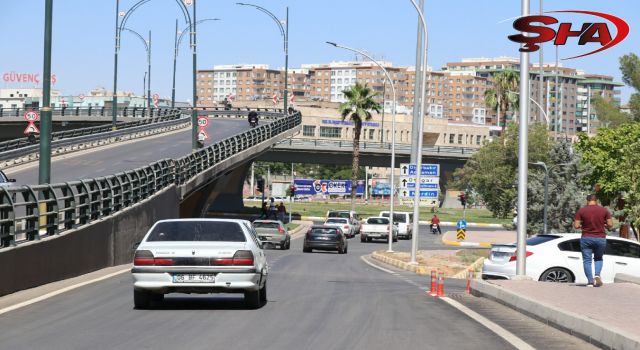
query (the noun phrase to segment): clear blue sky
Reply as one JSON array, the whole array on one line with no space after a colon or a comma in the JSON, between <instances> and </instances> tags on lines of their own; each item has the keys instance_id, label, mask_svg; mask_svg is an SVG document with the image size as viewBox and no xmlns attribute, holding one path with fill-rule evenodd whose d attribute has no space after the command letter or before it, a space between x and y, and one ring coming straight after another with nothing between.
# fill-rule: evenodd
<instances>
[{"instance_id":1,"label":"clear blue sky","mask_svg":"<svg viewBox=\"0 0 640 350\"><path fill-rule=\"evenodd\" d=\"M283 18L288 4L290 12L290 67L298 67L304 63L318 63L353 59L353 54L328 46L324 41L332 41L366 50L377 57L392 61L397 66L413 65L415 61L415 43L417 15L409 0L287 0L255 0L257 4L267 8ZM58 80L56 88L67 94L78 94L96 87L112 89L115 11L115 0L54 0L53 70ZM430 32L428 64L437 69L447 62L473 57L518 56L517 45L507 40L508 35L513 34L512 21L499 21L520 15L520 0L427 0L425 12ZM198 65L199 69L210 68L215 64L265 63L273 67L284 67L282 43L276 24L268 17L255 9L235 5L233 0L198 0L198 19L220 17L220 22L208 22L198 26ZM0 26L2 53L0 57L0 72L42 73L44 0L2 1L0 5ZM171 93L171 76L175 19L182 17L174 0L151 0L133 14L127 26L141 33L152 31L152 92L167 98ZM640 2L636 0L547 0L545 10L591 10L611 13L624 19L631 25L631 32L626 41L603 53L565 62L564 65L595 73L613 75L619 81L618 57L631 51L639 54ZM141 91L146 62L143 44L131 34L123 33L119 67L119 90ZM185 101L191 94L191 57L188 47L188 40L184 40L178 62L177 96ZM561 58L586 51L574 42L561 49ZM552 62L554 58L552 45L546 45L546 62ZM121 0L121 8L128 9L137 1ZM623 88L623 101L627 102L631 89ZM531 0L532 11L537 13L539 2ZM575 17L580 23L592 18ZM537 62L538 53L534 53L532 61Z\"/></svg>"}]
</instances>

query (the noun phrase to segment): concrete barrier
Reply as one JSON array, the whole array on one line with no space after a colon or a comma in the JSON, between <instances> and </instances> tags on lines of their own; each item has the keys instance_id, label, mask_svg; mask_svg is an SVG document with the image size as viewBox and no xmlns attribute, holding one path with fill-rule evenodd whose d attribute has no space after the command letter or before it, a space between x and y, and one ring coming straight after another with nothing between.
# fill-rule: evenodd
<instances>
[{"instance_id":1,"label":"concrete barrier","mask_svg":"<svg viewBox=\"0 0 640 350\"><path fill-rule=\"evenodd\" d=\"M141 240L148 229L158 220L178 217L179 200L176 187L172 186L126 210L75 230L65 231L63 235L47 237L39 241L30 242L0 251L0 275L2 279L0 286L0 296L52 282L77 276L107 267L131 262L133 255L133 245Z\"/></svg>"}]
</instances>

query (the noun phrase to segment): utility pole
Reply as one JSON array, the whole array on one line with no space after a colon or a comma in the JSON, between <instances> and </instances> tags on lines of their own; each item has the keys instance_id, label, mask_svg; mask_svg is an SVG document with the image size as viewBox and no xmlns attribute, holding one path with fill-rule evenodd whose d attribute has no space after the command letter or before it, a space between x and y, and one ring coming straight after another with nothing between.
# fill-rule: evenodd
<instances>
[{"instance_id":1,"label":"utility pole","mask_svg":"<svg viewBox=\"0 0 640 350\"><path fill-rule=\"evenodd\" d=\"M418 139L421 135L416 132L419 128L419 123L422 123L424 116L419 114L420 104L421 89L426 89L428 83L421 81L422 73L422 69L426 69L426 67L421 67L422 60L422 56L426 50L423 46L423 35L424 29L422 26L422 22L420 18L418 18L417 31L416 51L415 70L415 76L414 80L415 82L414 93L413 114L411 138L411 146L410 163L416 163ZM424 0L419 0L419 7L420 11L424 12Z\"/></svg>"},{"instance_id":2,"label":"utility pole","mask_svg":"<svg viewBox=\"0 0 640 350\"><path fill-rule=\"evenodd\" d=\"M43 105L41 109L41 120L40 124L41 130L39 154L39 184L46 184L50 183L51 177L51 143L52 121L52 110L50 106L51 86L51 64L52 42L52 24L53 0L45 0L45 17L44 40L43 77Z\"/></svg>"}]
</instances>

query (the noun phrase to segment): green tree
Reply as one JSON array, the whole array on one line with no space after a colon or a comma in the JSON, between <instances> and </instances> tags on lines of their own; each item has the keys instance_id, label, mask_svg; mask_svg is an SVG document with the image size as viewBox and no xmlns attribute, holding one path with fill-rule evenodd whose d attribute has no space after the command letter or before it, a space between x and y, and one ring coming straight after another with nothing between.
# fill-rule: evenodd
<instances>
[{"instance_id":1,"label":"green tree","mask_svg":"<svg viewBox=\"0 0 640 350\"><path fill-rule=\"evenodd\" d=\"M634 52L623 56L619 59L623 82L637 90L630 98L629 105L631 109L633 119L636 121L640 121L640 58Z\"/></svg>"},{"instance_id":2,"label":"green tree","mask_svg":"<svg viewBox=\"0 0 640 350\"><path fill-rule=\"evenodd\" d=\"M357 84L342 92L348 100L340 104L339 109L343 120L348 119L354 123L353 142L352 170L351 203L351 209L355 211L355 203L359 164L359 145L362 126L362 122L370 120L372 117L371 111L379 112L382 106L373 99L378 94L374 92L366 85Z\"/></svg>"},{"instance_id":3,"label":"green tree","mask_svg":"<svg viewBox=\"0 0 640 350\"><path fill-rule=\"evenodd\" d=\"M496 217L507 218L515 207L517 192L515 185L518 165L518 126L512 122L507 128L502 142L488 142L470 158L463 168L456 171L454 177L458 180L452 185L461 189L469 187L478 194L479 198ZM553 145L553 141L549 136L546 126L542 124L531 124L529 130L529 161L534 162L539 161L548 162L551 149Z\"/></svg>"},{"instance_id":4,"label":"green tree","mask_svg":"<svg viewBox=\"0 0 640 350\"><path fill-rule=\"evenodd\" d=\"M504 135L507 122L507 111L510 110L514 111L518 109L519 99L517 92L519 85L519 76L515 71L508 70L498 73L493 76L493 88L485 90L485 104L501 115L501 120L499 122L502 126L502 135Z\"/></svg>"},{"instance_id":5,"label":"green tree","mask_svg":"<svg viewBox=\"0 0 640 350\"><path fill-rule=\"evenodd\" d=\"M591 98L591 102L595 109L599 120L604 127L616 127L625 123L629 122L631 118L627 115L620 111L619 107L615 105L601 96L597 95Z\"/></svg>"}]
</instances>

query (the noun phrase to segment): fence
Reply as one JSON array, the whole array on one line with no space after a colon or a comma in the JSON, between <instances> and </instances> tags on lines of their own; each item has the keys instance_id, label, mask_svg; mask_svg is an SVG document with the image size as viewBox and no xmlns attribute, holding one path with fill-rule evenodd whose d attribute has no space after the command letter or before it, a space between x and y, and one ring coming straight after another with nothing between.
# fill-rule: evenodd
<instances>
[{"instance_id":1,"label":"fence","mask_svg":"<svg viewBox=\"0 0 640 350\"><path fill-rule=\"evenodd\" d=\"M178 159L163 159L143 167L103 177L55 184L12 187L0 187L0 247L12 246L23 241L38 240L42 236L58 235L62 232L92 223L106 216L119 212L172 186L185 184L198 174L218 163L301 124L301 115L296 113L227 138L200 150Z\"/></svg>"},{"instance_id":2,"label":"fence","mask_svg":"<svg viewBox=\"0 0 640 350\"><path fill-rule=\"evenodd\" d=\"M288 146L295 148L305 147L308 148L319 148L323 149L332 148L351 150L353 146L353 141L349 140L337 140L315 139L295 139L291 139L282 141L277 145L281 148ZM429 153L470 155L476 152L478 148L449 146L423 146L423 153L427 152ZM368 150L376 151L380 150L391 151L391 143L387 143L360 141L360 150ZM411 149L411 145L407 144L402 144L396 143L395 148L396 152L410 153Z\"/></svg>"}]
</instances>

